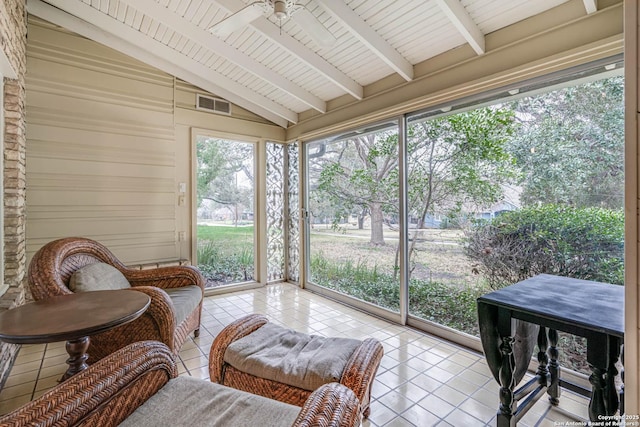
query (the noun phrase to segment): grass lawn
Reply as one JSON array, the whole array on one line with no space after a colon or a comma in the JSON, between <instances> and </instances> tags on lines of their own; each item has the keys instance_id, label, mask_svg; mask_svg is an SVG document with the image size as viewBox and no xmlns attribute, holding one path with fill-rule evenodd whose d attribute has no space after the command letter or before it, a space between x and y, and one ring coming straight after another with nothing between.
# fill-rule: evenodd
<instances>
[{"instance_id":1,"label":"grass lawn","mask_svg":"<svg viewBox=\"0 0 640 427\"><path fill-rule=\"evenodd\" d=\"M254 226L219 226L197 225L197 239L199 244L208 241L220 246L224 253L231 253L247 246L253 246Z\"/></svg>"}]
</instances>

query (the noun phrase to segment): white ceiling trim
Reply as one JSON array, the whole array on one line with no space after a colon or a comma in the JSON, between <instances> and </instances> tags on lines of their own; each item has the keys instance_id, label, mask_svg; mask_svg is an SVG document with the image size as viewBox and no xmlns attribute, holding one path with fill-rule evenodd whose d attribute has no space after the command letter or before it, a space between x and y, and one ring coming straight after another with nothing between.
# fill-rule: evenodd
<instances>
[{"instance_id":1,"label":"white ceiling trim","mask_svg":"<svg viewBox=\"0 0 640 427\"><path fill-rule=\"evenodd\" d=\"M485 39L484 35L463 6L458 0L435 0L445 14L478 55L481 55L485 53ZM585 0L586 2L590 0Z\"/></svg>"},{"instance_id":2,"label":"white ceiling trim","mask_svg":"<svg viewBox=\"0 0 640 427\"><path fill-rule=\"evenodd\" d=\"M591 14L597 12L597 0L583 0L583 1L587 14Z\"/></svg>"},{"instance_id":3,"label":"white ceiling trim","mask_svg":"<svg viewBox=\"0 0 640 427\"><path fill-rule=\"evenodd\" d=\"M408 61L394 48L376 32L357 14L341 0L315 0L322 6L339 22L363 44L406 80L411 81L414 75L413 69L413 65Z\"/></svg>"},{"instance_id":4,"label":"white ceiling trim","mask_svg":"<svg viewBox=\"0 0 640 427\"><path fill-rule=\"evenodd\" d=\"M28 12L46 20L139 60L215 94L284 128L288 127L288 122L296 123L299 117L296 113L274 102L196 62L157 41L145 36L128 26L83 3L75 3L82 6L74 8L75 13L71 14L63 10L64 0L48 0L49 4L39 0L29 0L27 4Z\"/></svg>"},{"instance_id":5,"label":"white ceiling trim","mask_svg":"<svg viewBox=\"0 0 640 427\"><path fill-rule=\"evenodd\" d=\"M208 50L235 64L259 78L294 97L308 106L322 113L326 112L326 103L322 100L240 51L228 45L207 31L199 27L188 20L159 4L154 0L119 0L121 4L124 3L173 30L200 44Z\"/></svg>"},{"instance_id":6,"label":"white ceiling trim","mask_svg":"<svg viewBox=\"0 0 640 427\"><path fill-rule=\"evenodd\" d=\"M249 24L264 36L298 58L325 78L358 100L363 99L364 91L362 86L319 56L294 38L285 33L282 33L279 28L266 18L262 17ZM212 1L231 14L238 12L240 9L237 8L234 0L214 0Z\"/></svg>"}]
</instances>

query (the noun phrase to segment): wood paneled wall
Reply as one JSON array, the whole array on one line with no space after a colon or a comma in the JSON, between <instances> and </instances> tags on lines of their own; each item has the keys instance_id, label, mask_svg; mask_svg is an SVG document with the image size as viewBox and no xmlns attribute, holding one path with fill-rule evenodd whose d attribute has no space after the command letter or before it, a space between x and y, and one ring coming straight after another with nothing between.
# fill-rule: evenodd
<instances>
[{"instance_id":1,"label":"wood paneled wall","mask_svg":"<svg viewBox=\"0 0 640 427\"><path fill-rule=\"evenodd\" d=\"M181 230L190 235L192 210L189 190L185 195L184 204L179 204L178 184L182 182L191 186L191 127L240 133L270 135L284 139L284 130L234 106L235 116L223 116L195 110L196 93L206 93L169 75L101 45L36 18L30 18L27 54L27 113L29 118L27 128L27 258L47 242L60 237L85 236L102 242L127 264L159 263L191 258L191 245L178 239Z\"/></svg>"}]
</instances>

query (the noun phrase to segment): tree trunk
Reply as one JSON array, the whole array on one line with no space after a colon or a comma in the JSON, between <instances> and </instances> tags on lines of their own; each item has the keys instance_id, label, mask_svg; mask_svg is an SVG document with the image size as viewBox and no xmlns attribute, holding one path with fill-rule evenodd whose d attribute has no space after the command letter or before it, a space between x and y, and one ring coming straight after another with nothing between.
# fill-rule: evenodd
<instances>
[{"instance_id":1,"label":"tree trunk","mask_svg":"<svg viewBox=\"0 0 640 427\"><path fill-rule=\"evenodd\" d=\"M362 209L358 214L357 218L358 228L359 230L363 230L364 228L364 222L367 210L366 209Z\"/></svg>"},{"instance_id":2,"label":"tree trunk","mask_svg":"<svg viewBox=\"0 0 640 427\"><path fill-rule=\"evenodd\" d=\"M370 205L371 219L371 238L370 243L377 245L383 245L385 244L383 232L383 215L382 208L380 203L373 203Z\"/></svg>"}]
</instances>

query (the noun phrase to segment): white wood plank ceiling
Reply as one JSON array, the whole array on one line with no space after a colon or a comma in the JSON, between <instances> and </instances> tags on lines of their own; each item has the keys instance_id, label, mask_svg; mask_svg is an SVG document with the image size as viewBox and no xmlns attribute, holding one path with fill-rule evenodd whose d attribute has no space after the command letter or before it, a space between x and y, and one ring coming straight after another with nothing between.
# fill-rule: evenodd
<instances>
[{"instance_id":1,"label":"white wood plank ceiling","mask_svg":"<svg viewBox=\"0 0 640 427\"><path fill-rule=\"evenodd\" d=\"M299 113L310 109L324 113L328 101L346 95L358 100L363 99L364 87L393 74L409 82L414 78L414 66L422 61L468 43L478 56L485 53L485 35L562 4L568 0L287 0L281 3L274 0L28 0L28 12L129 55L226 99L282 127L297 123ZM249 15L245 8L259 9L256 20L236 26L227 34L211 28L238 12L234 19ZM273 9L282 5L297 10L284 20L277 20ZM315 29L335 39L330 46L323 45L313 34ZM597 12L597 0L583 0L585 13Z\"/></svg>"}]
</instances>

